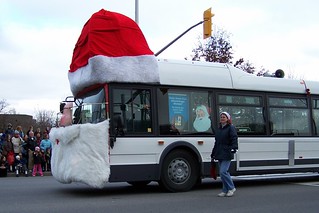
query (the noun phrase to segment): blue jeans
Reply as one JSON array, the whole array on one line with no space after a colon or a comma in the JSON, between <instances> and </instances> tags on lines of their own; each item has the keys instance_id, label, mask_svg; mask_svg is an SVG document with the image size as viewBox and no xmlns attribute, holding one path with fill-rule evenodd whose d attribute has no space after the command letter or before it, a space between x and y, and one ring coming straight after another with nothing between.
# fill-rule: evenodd
<instances>
[{"instance_id":1,"label":"blue jeans","mask_svg":"<svg viewBox=\"0 0 319 213\"><path fill-rule=\"evenodd\" d=\"M231 161L229 160L220 160L218 161L219 165L219 172L223 186L222 191L226 193L230 190L234 189L235 187L231 177L228 171L230 166Z\"/></svg>"}]
</instances>

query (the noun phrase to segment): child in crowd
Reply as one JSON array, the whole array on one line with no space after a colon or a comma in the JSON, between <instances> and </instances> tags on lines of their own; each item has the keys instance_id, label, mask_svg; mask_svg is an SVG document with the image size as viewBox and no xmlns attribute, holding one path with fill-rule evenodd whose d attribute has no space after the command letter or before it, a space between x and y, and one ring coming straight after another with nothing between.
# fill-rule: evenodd
<instances>
[{"instance_id":1,"label":"child in crowd","mask_svg":"<svg viewBox=\"0 0 319 213\"><path fill-rule=\"evenodd\" d=\"M28 175L28 171L26 165L26 159L22 157L22 154L16 156L15 165L16 177L19 177L19 174L25 174L26 178Z\"/></svg>"},{"instance_id":2,"label":"child in crowd","mask_svg":"<svg viewBox=\"0 0 319 213\"><path fill-rule=\"evenodd\" d=\"M40 176L43 176L42 167L41 165L43 156L42 155L40 149L41 148L37 146L36 148L35 146L35 151L33 155L34 159L34 164L33 169L32 176L36 176L37 172L38 174L39 172Z\"/></svg>"},{"instance_id":3,"label":"child in crowd","mask_svg":"<svg viewBox=\"0 0 319 213\"><path fill-rule=\"evenodd\" d=\"M0 177L7 177L7 173L8 165L6 158L3 154L0 159Z\"/></svg>"}]
</instances>

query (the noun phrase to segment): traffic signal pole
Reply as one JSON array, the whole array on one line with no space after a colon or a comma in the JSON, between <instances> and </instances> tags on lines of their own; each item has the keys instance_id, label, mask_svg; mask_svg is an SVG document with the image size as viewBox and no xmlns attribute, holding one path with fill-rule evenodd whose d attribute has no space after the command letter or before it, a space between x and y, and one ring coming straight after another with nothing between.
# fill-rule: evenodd
<instances>
[{"instance_id":1,"label":"traffic signal pole","mask_svg":"<svg viewBox=\"0 0 319 213\"><path fill-rule=\"evenodd\" d=\"M157 56L165 50L179 39L188 32L195 27L203 23L205 21L200 21L200 22L194 25L181 34L176 38L172 41L159 51L154 55Z\"/></svg>"},{"instance_id":2,"label":"traffic signal pole","mask_svg":"<svg viewBox=\"0 0 319 213\"><path fill-rule=\"evenodd\" d=\"M201 21L198 23L194 25L181 34L176 38L159 51L154 55L157 56L174 43L184 35L192 29L197 26L204 23L203 30L203 38L205 39L209 37L211 37L212 25L211 18L215 15L211 12L211 8L205 10L203 16L203 21Z\"/></svg>"}]
</instances>

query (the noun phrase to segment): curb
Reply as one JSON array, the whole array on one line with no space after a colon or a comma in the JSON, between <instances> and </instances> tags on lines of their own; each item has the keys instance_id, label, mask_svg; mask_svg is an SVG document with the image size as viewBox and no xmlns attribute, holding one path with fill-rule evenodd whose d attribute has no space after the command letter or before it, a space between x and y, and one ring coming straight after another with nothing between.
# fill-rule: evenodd
<instances>
[{"instance_id":1,"label":"curb","mask_svg":"<svg viewBox=\"0 0 319 213\"><path fill-rule=\"evenodd\" d=\"M16 176L15 172L8 172L7 175L7 177L16 177ZM43 172L43 176L52 176L52 173L50 172ZM25 174L20 174L19 177L33 177L31 173L29 173L28 176L23 175ZM40 175L38 174L34 177L40 177Z\"/></svg>"}]
</instances>

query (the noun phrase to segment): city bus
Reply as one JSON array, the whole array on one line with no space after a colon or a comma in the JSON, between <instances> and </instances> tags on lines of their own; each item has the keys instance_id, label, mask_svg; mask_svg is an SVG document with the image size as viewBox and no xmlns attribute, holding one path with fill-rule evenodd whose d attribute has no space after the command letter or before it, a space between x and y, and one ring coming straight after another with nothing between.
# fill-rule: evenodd
<instances>
[{"instance_id":1,"label":"city bus","mask_svg":"<svg viewBox=\"0 0 319 213\"><path fill-rule=\"evenodd\" d=\"M227 111L231 116L238 133L238 151L231 163L230 170L231 176L305 172L319 172L319 82L270 77L256 76L245 72L228 64L193 61L185 61L158 59L160 84L108 82L86 90L72 99L75 103L73 119L74 124L98 123L109 119L109 149L110 173L109 182L125 182L139 186L155 181L166 190L172 192L177 192L190 190L204 178L210 178L211 154L214 143L214 130L218 125L220 112Z\"/></svg>"}]
</instances>

